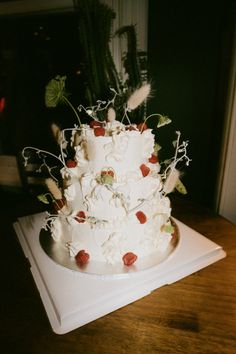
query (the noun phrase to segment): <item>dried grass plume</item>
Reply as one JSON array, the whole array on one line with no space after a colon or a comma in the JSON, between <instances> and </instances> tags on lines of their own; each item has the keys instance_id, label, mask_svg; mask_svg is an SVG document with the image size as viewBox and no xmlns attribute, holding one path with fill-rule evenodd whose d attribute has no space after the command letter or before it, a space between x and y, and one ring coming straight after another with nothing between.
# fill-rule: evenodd
<instances>
[{"instance_id":1,"label":"dried grass plume","mask_svg":"<svg viewBox=\"0 0 236 354\"><path fill-rule=\"evenodd\" d=\"M129 111L131 111L135 109L147 99L150 93L151 89L151 85L149 84L145 84L143 85L132 93L127 102L127 107Z\"/></svg>"},{"instance_id":2,"label":"dried grass plume","mask_svg":"<svg viewBox=\"0 0 236 354\"><path fill-rule=\"evenodd\" d=\"M111 106L108 110L107 116L107 120L110 122L113 122L116 118L116 113L115 111Z\"/></svg>"},{"instance_id":3,"label":"dried grass plume","mask_svg":"<svg viewBox=\"0 0 236 354\"><path fill-rule=\"evenodd\" d=\"M53 135L59 145L60 145L61 139L61 131L59 127L54 123L52 123L51 128Z\"/></svg>"},{"instance_id":4,"label":"dried grass plume","mask_svg":"<svg viewBox=\"0 0 236 354\"><path fill-rule=\"evenodd\" d=\"M163 187L163 191L167 194L171 193L174 189L179 179L180 173L177 169L173 168L168 175L165 182Z\"/></svg>"},{"instance_id":5,"label":"dried grass plume","mask_svg":"<svg viewBox=\"0 0 236 354\"><path fill-rule=\"evenodd\" d=\"M58 187L55 181L51 178L47 178L45 181L46 184L49 190L53 196L56 200L60 200L62 199L62 195L61 191Z\"/></svg>"}]
</instances>

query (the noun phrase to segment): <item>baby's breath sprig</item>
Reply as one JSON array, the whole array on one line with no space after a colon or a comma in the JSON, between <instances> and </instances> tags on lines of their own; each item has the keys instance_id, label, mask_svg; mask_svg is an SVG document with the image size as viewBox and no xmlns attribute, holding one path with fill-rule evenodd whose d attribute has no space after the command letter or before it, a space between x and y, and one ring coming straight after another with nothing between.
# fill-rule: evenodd
<instances>
[{"instance_id":1,"label":"baby's breath sprig","mask_svg":"<svg viewBox=\"0 0 236 354\"><path fill-rule=\"evenodd\" d=\"M112 88L110 88L110 92L111 91L114 93L113 98L107 101L97 100L96 105L87 107L82 106L84 105L80 105L79 104L78 109L80 112L83 111L87 114L93 119L97 121L100 121L98 116L97 115L98 112L101 112L107 110L110 106L114 106L117 95L120 95Z\"/></svg>"},{"instance_id":2,"label":"baby's breath sprig","mask_svg":"<svg viewBox=\"0 0 236 354\"><path fill-rule=\"evenodd\" d=\"M28 164L29 160L31 156L29 155L27 155L27 151L34 151L42 161L42 162L37 171L37 172L41 172L43 167L45 167L47 170L50 176L55 180L57 180L53 174L52 170L53 171L56 167L56 166L51 167L47 164L46 159L46 158L50 156L54 158L59 161L62 165L66 166L65 164L64 157L60 156L62 155L57 156L54 154L45 150L41 150L41 149L29 146L27 147L25 147L22 151L22 156L24 160L24 166L26 167Z\"/></svg>"},{"instance_id":3,"label":"baby's breath sprig","mask_svg":"<svg viewBox=\"0 0 236 354\"><path fill-rule=\"evenodd\" d=\"M68 215L60 213L61 214L52 214L48 212L47 213L47 218L45 220L43 225L42 226L43 229L47 230L51 230L55 220L58 218L59 218L63 219L62 218L66 220L68 219Z\"/></svg>"},{"instance_id":4,"label":"baby's breath sprig","mask_svg":"<svg viewBox=\"0 0 236 354\"><path fill-rule=\"evenodd\" d=\"M59 143L60 149L60 155L58 156L48 151L33 147L29 146L25 147L22 151L22 156L24 160L24 166L26 167L30 158L30 154L27 154L27 151L34 151L39 158L42 162L37 171L37 172L41 172L43 167L45 167L52 178L57 181L52 171L58 167L54 166L50 167L46 161L46 158L50 156L54 158L60 162L65 168L66 166L67 168L65 159L67 155L65 154L64 149L66 149L68 142L66 139L65 133L68 131L79 131L82 129L75 125L74 128L67 128L60 131L58 127L57 132L57 142Z\"/></svg>"},{"instance_id":5,"label":"baby's breath sprig","mask_svg":"<svg viewBox=\"0 0 236 354\"><path fill-rule=\"evenodd\" d=\"M163 176L165 179L170 169L176 168L177 164L182 161L185 161L185 165L188 166L191 161L191 160L187 155L187 151L188 141L182 141L184 142L180 143L180 138L181 134L180 131L176 131L177 137L177 138L174 142L173 140L173 144L175 148L175 152L174 156L170 159L168 160L166 160L162 163L168 164L168 165L165 170Z\"/></svg>"},{"instance_id":6,"label":"baby's breath sprig","mask_svg":"<svg viewBox=\"0 0 236 354\"><path fill-rule=\"evenodd\" d=\"M180 161L185 162L185 165L188 166L191 160L187 155L187 151L188 141L184 141L180 144L180 138L181 134L178 130L177 132L176 130L177 138L173 143L173 144L175 148L175 152L174 156L170 159L164 161L163 163L167 165L162 175L162 179L164 182L163 186L163 190L164 194L167 194L171 192L178 184L178 190L184 194L186 193L186 189L185 188L180 180L180 173L176 168Z\"/></svg>"}]
</instances>

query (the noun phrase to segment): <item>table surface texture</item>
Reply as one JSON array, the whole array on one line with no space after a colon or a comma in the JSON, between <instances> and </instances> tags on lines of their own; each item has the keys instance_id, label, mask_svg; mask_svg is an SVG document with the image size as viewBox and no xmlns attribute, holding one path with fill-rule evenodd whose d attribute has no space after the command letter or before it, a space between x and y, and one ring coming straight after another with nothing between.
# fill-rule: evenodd
<instances>
[{"instance_id":1,"label":"table surface texture","mask_svg":"<svg viewBox=\"0 0 236 354\"><path fill-rule=\"evenodd\" d=\"M226 251L227 257L173 284L162 287L154 291L149 295L120 309L79 328L63 335L56 335L52 330L31 273L29 264L23 253L13 229L12 225L17 217L31 214L43 210L33 198L15 196L11 196L6 203L1 206L0 223L1 255L0 259L1 269L1 310L0 333L1 352L5 354L54 354L97 353L106 354L177 353L197 353L201 354L226 353L232 354L236 353L236 226L230 222L209 210L193 203L186 198L173 198L173 216L192 228L218 244Z\"/></svg>"}]
</instances>

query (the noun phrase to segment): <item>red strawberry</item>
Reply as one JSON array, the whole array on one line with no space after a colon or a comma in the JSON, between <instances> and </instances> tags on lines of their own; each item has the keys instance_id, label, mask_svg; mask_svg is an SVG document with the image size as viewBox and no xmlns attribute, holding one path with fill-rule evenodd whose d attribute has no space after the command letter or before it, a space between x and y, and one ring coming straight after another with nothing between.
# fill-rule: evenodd
<instances>
[{"instance_id":1,"label":"red strawberry","mask_svg":"<svg viewBox=\"0 0 236 354\"><path fill-rule=\"evenodd\" d=\"M69 168L73 168L77 166L77 162L75 160L69 159L66 161L66 166Z\"/></svg>"},{"instance_id":2,"label":"red strawberry","mask_svg":"<svg viewBox=\"0 0 236 354\"><path fill-rule=\"evenodd\" d=\"M75 218L76 221L80 223L84 223L85 221L86 216L84 212L85 211L79 211L74 218Z\"/></svg>"},{"instance_id":3,"label":"red strawberry","mask_svg":"<svg viewBox=\"0 0 236 354\"><path fill-rule=\"evenodd\" d=\"M153 153L149 159L149 162L154 164L158 162L158 157L154 154Z\"/></svg>"},{"instance_id":4,"label":"red strawberry","mask_svg":"<svg viewBox=\"0 0 236 354\"><path fill-rule=\"evenodd\" d=\"M140 224L142 224L146 223L147 219L146 215L141 211L138 211L136 214L137 219L139 220Z\"/></svg>"},{"instance_id":5,"label":"red strawberry","mask_svg":"<svg viewBox=\"0 0 236 354\"><path fill-rule=\"evenodd\" d=\"M88 253L85 252L85 250L80 250L75 257L76 263L80 266L84 265L88 262L90 257Z\"/></svg>"},{"instance_id":6,"label":"red strawberry","mask_svg":"<svg viewBox=\"0 0 236 354\"><path fill-rule=\"evenodd\" d=\"M135 253L129 252L125 254L122 258L122 259L124 263L124 265L129 266L131 266L137 259L137 255L133 254Z\"/></svg>"},{"instance_id":7,"label":"red strawberry","mask_svg":"<svg viewBox=\"0 0 236 354\"><path fill-rule=\"evenodd\" d=\"M108 175L112 177L114 177L114 172L111 170L103 170L102 172L101 170L101 175L104 176L104 175Z\"/></svg>"},{"instance_id":8,"label":"red strawberry","mask_svg":"<svg viewBox=\"0 0 236 354\"><path fill-rule=\"evenodd\" d=\"M90 126L91 128L100 127L102 126L102 122L94 120L93 119L90 123Z\"/></svg>"},{"instance_id":9,"label":"red strawberry","mask_svg":"<svg viewBox=\"0 0 236 354\"><path fill-rule=\"evenodd\" d=\"M126 126L126 130L131 131L136 130L136 128L134 126L130 125L128 126Z\"/></svg>"},{"instance_id":10,"label":"red strawberry","mask_svg":"<svg viewBox=\"0 0 236 354\"><path fill-rule=\"evenodd\" d=\"M57 211L61 210L66 203L66 200L64 196L62 199L60 199L54 200L53 205L55 210Z\"/></svg>"},{"instance_id":11,"label":"red strawberry","mask_svg":"<svg viewBox=\"0 0 236 354\"><path fill-rule=\"evenodd\" d=\"M114 172L112 170L108 170L107 173L109 175L112 177L114 177Z\"/></svg>"},{"instance_id":12,"label":"red strawberry","mask_svg":"<svg viewBox=\"0 0 236 354\"><path fill-rule=\"evenodd\" d=\"M139 123L137 126L138 130L142 133L144 130L148 129L148 127L146 123Z\"/></svg>"},{"instance_id":13,"label":"red strawberry","mask_svg":"<svg viewBox=\"0 0 236 354\"><path fill-rule=\"evenodd\" d=\"M104 136L105 134L105 129L102 127L96 127L95 126L94 131L95 136Z\"/></svg>"},{"instance_id":14,"label":"red strawberry","mask_svg":"<svg viewBox=\"0 0 236 354\"><path fill-rule=\"evenodd\" d=\"M145 177L149 174L150 170L151 169L144 164L143 163L140 167L140 169L142 173L143 177Z\"/></svg>"}]
</instances>

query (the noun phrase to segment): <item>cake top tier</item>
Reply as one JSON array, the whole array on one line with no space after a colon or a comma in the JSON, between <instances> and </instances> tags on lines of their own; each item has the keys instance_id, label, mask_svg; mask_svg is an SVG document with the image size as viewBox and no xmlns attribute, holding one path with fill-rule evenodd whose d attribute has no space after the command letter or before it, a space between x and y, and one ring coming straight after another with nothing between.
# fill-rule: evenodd
<instances>
[{"instance_id":1,"label":"cake top tier","mask_svg":"<svg viewBox=\"0 0 236 354\"><path fill-rule=\"evenodd\" d=\"M31 147L24 148L22 153L26 164L33 150L42 160L42 166L47 169L50 176L59 190L62 185L54 173L56 165L50 166L52 158L54 158L61 172L62 180L75 177L79 178L86 173L93 173L103 178L103 183L109 183L109 178L115 177L118 182L122 181L123 175L136 179L133 174L138 174L144 177L154 170L154 174L159 174L163 187L163 195L167 194L176 189L182 193L186 193L186 189L180 180L181 173L176 168L179 163L188 165L190 161L187 155L188 141L180 141L180 132L176 132L177 136L176 140L172 142L174 147L174 156L158 164L158 151L160 147L155 143L153 131L147 127L150 119L156 121L156 129L172 122L168 117L158 113L151 114L148 117L144 116L142 123L131 122L132 112L145 103L149 96L151 89L150 84L145 84L131 93L118 109L116 102L120 100L120 94L111 89L112 97L107 101L98 100L94 106L88 107L79 106L75 108L71 103L65 89L66 76L58 76L49 82L46 88L45 99L46 106L50 108L56 107L60 103L64 103L73 111L77 120L73 127L61 130L59 126L53 123L52 130L60 150L59 157L46 151ZM86 116L86 125L82 121L82 117ZM104 170L111 172L104 175Z\"/></svg>"},{"instance_id":2,"label":"cake top tier","mask_svg":"<svg viewBox=\"0 0 236 354\"><path fill-rule=\"evenodd\" d=\"M117 121L103 123L97 122L101 125L96 127L96 121L92 121L92 128L87 125L83 125L79 131L75 129L72 134L72 143L75 150L75 154L74 159L76 163L84 172L91 171L98 173L104 168L108 168L114 171L121 176L130 172L135 171L140 167L142 163L147 163L154 153L154 135L150 129L146 129L140 132L136 126L132 125L127 128L125 125ZM100 133L98 134L98 128Z\"/></svg>"}]
</instances>

